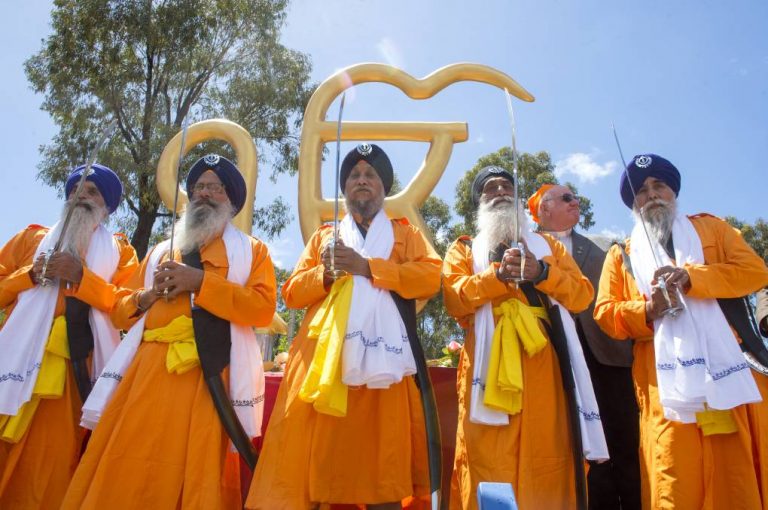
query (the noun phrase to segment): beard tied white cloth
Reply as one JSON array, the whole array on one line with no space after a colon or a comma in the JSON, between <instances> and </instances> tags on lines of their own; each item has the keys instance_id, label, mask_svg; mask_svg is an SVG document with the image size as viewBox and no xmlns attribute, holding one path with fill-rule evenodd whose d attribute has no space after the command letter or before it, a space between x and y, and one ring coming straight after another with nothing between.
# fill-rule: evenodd
<instances>
[{"instance_id":1,"label":"beard tied white cloth","mask_svg":"<svg viewBox=\"0 0 768 510\"><path fill-rule=\"evenodd\" d=\"M22 404L30 400L50 332L59 291L59 281L45 287L37 285L20 293L17 304L0 333L0 384L0 414L15 416ZM111 281L119 262L119 249L113 235L103 225L99 225L92 234L87 251L85 266L107 282ZM94 337L92 380L100 372L120 342L119 333L111 324L108 314L91 306L89 313L89 320ZM45 253L54 246L60 233L59 222L44 236L35 253Z\"/></svg>"},{"instance_id":2,"label":"beard tied white cloth","mask_svg":"<svg viewBox=\"0 0 768 510\"><path fill-rule=\"evenodd\" d=\"M252 438L260 436L263 412L265 385L261 351L252 327L230 323L231 331L230 372L229 395L239 420L248 436ZM84 428L94 429L114 392L134 358L143 337L146 314L144 314L128 332L105 369L101 374L83 408L81 424ZM226 248L229 267L227 277L228 281L245 286L251 271L252 261L252 250L249 237L235 228L230 223L226 226L222 238ZM150 255L145 271L144 288L152 288L155 269L163 256L169 250L169 241L164 241L157 246Z\"/></svg>"},{"instance_id":3,"label":"beard tied white cloth","mask_svg":"<svg viewBox=\"0 0 768 510\"><path fill-rule=\"evenodd\" d=\"M685 309L676 317L666 315L654 321L654 345L658 390L665 417L670 420L686 423L696 422L695 413L705 410L705 405L713 409L730 409L742 404L761 401L761 396L735 337L717 302L713 299L700 299L679 295ZM657 241L651 246L640 222L632 230L630 258L638 288L649 300L651 295L651 283L655 270L654 251L661 265L679 266L705 263L701 241L692 223L685 214L678 212L672 226L676 264Z\"/></svg>"},{"instance_id":4,"label":"beard tied white cloth","mask_svg":"<svg viewBox=\"0 0 768 510\"><path fill-rule=\"evenodd\" d=\"M583 454L589 460L607 460L609 456L599 411L589 373L573 319L567 309L551 297L546 296L558 311L564 327L575 385L575 393L580 425ZM498 426L509 424L509 414L488 408L483 402L492 341L495 325L492 309L492 303L488 302L476 310L474 327L475 339L474 364L470 400L470 422ZM479 235L473 242L473 267L475 274L485 271L489 266L487 240ZM524 231L523 236L529 249L539 260L552 254L550 246L540 234ZM536 391L536 388L527 388L522 391Z\"/></svg>"},{"instance_id":5,"label":"beard tied white cloth","mask_svg":"<svg viewBox=\"0 0 768 510\"><path fill-rule=\"evenodd\" d=\"M386 388L401 381L403 377L417 373L415 363L404 323L389 291L375 288L367 277L353 275L352 297L342 355L342 383L351 386L366 386L370 388ZM346 246L351 248L364 257L389 259L394 243L394 234L391 222L381 208L374 218L364 239L351 214L347 214L339 224L341 238Z\"/></svg>"}]
</instances>

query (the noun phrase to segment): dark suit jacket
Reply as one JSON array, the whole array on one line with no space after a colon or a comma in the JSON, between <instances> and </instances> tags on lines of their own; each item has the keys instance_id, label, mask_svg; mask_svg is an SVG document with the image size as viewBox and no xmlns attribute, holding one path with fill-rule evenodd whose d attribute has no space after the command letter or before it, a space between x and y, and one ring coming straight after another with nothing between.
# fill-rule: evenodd
<instances>
[{"instance_id":1,"label":"dark suit jacket","mask_svg":"<svg viewBox=\"0 0 768 510\"><path fill-rule=\"evenodd\" d=\"M768 336L768 288L764 288L756 293L757 300L756 317L761 331L763 335Z\"/></svg>"},{"instance_id":2,"label":"dark suit jacket","mask_svg":"<svg viewBox=\"0 0 768 510\"><path fill-rule=\"evenodd\" d=\"M632 350L633 346L632 342L627 340L618 341L606 336L595 322L593 317L594 307L594 299L588 309L578 314L577 319L580 324L586 338L587 343L595 357L601 364L622 367L631 367L633 359ZM589 279L593 286L596 294L606 252L591 240L573 230L572 237L572 255L584 275Z\"/></svg>"}]
</instances>

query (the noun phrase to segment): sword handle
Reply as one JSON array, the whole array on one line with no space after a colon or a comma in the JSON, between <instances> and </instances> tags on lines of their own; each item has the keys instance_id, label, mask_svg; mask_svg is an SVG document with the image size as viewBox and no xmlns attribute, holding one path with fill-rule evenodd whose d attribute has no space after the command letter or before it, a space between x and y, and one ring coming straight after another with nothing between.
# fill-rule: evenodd
<instances>
[{"instance_id":1,"label":"sword handle","mask_svg":"<svg viewBox=\"0 0 768 510\"><path fill-rule=\"evenodd\" d=\"M515 247L520 251L521 258L520 269L520 276L512 280L517 284L525 280L524 276L526 257L526 252L524 244L518 240Z\"/></svg>"},{"instance_id":2,"label":"sword handle","mask_svg":"<svg viewBox=\"0 0 768 510\"><path fill-rule=\"evenodd\" d=\"M684 308L681 304L673 305L672 300L669 293L670 290L667 286L666 281L663 277L659 279L658 286L661 291L664 298L668 306L663 312L662 315L666 316L668 315L673 318L678 316L684 309ZM679 293L679 289L675 288L671 291Z\"/></svg>"},{"instance_id":3,"label":"sword handle","mask_svg":"<svg viewBox=\"0 0 768 510\"><path fill-rule=\"evenodd\" d=\"M53 284L54 280L50 278L46 277L48 262L49 264L50 259L54 252L54 251L51 247L45 254L41 270L39 281L39 285L42 287L47 287Z\"/></svg>"}]
</instances>

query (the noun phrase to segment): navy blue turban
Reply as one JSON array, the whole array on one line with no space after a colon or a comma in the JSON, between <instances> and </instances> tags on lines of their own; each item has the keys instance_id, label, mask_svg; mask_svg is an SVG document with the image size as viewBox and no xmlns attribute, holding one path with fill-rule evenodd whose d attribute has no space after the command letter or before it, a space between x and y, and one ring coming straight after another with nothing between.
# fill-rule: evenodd
<instances>
[{"instance_id":1,"label":"navy blue turban","mask_svg":"<svg viewBox=\"0 0 768 510\"><path fill-rule=\"evenodd\" d=\"M471 189L473 203L475 207L478 207L485 183L492 178L501 177L505 178L514 184L514 179L512 175L503 168L496 166L486 166L477 173L473 181Z\"/></svg>"},{"instance_id":2,"label":"navy blue turban","mask_svg":"<svg viewBox=\"0 0 768 510\"><path fill-rule=\"evenodd\" d=\"M389 194L393 184L394 175L392 165L386 153L378 146L374 144L360 144L346 155L341 165L340 172L340 188L343 194L345 188L345 184L354 166L361 161L365 161L374 168L383 183L385 194Z\"/></svg>"},{"instance_id":3,"label":"navy blue turban","mask_svg":"<svg viewBox=\"0 0 768 510\"><path fill-rule=\"evenodd\" d=\"M197 181L205 171L212 170L225 186L225 191L233 207L236 215L243 208L246 198L246 184L242 175L235 165L227 159L216 154L208 154L196 162L191 168L186 180L186 190L190 201L193 194L193 189Z\"/></svg>"},{"instance_id":4,"label":"navy blue turban","mask_svg":"<svg viewBox=\"0 0 768 510\"><path fill-rule=\"evenodd\" d=\"M100 164L94 163L86 180L94 183L99 191L110 214L114 212L119 205L122 196L123 188L120 180L116 174L109 168ZM68 177L65 186L65 197L69 197L70 193L75 189L81 177L86 165L81 165L74 169Z\"/></svg>"},{"instance_id":5,"label":"navy blue turban","mask_svg":"<svg viewBox=\"0 0 768 510\"><path fill-rule=\"evenodd\" d=\"M648 177L653 177L666 183L674 192L676 197L678 196L681 184L681 177L679 172L675 166L668 160L655 154L645 154L643 155L636 155L627 166L626 172L622 172L620 183L620 188L621 198L627 207L632 208L634 203L633 188L636 193L642 186L645 181ZM628 178L628 174L631 179L631 188Z\"/></svg>"}]
</instances>

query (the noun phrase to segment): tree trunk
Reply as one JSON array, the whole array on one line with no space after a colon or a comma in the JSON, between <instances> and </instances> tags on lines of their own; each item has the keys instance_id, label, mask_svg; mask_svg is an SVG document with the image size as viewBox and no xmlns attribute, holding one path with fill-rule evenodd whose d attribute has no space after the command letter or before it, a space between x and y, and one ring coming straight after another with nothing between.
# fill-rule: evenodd
<instances>
[{"instance_id":1,"label":"tree trunk","mask_svg":"<svg viewBox=\"0 0 768 510\"><path fill-rule=\"evenodd\" d=\"M137 225L132 237L131 243L136 251L139 260L143 260L148 250L150 238L152 234L152 229L156 218L157 210L156 206L152 211L141 211L139 212Z\"/></svg>"}]
</instances>

